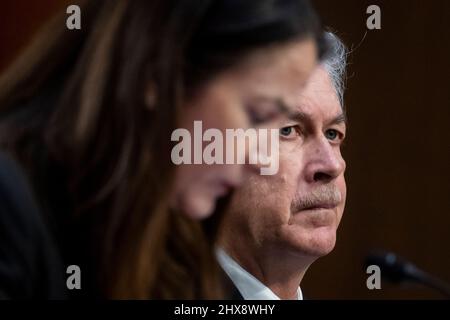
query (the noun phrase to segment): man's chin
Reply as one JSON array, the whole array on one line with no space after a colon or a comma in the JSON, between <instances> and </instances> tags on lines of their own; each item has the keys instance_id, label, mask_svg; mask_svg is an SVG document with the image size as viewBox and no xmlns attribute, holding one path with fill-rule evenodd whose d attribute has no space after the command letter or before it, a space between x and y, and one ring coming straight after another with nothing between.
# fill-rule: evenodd
<instances>
[{"instance_id":1,"label":"man's chin","mask_svg":"<svg viewBox=\"0 0 450 320\"><path fill-rule=\"evenodd\" d=\"M324 256L328 254L334 249L336 241L336 232L325 227L323 228L317 228L314 230L305 232L301 237L296 239L293 249L299 254L303 256L308 256L312 257L317 258Z\"/></svg>"}]
</instances>

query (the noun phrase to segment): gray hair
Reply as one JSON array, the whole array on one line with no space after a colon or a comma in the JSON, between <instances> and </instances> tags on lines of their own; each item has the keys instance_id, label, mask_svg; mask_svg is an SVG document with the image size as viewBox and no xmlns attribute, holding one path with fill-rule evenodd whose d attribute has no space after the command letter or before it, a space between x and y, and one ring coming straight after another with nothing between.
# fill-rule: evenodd
<instances>
[{"instance_id":1,"label":"gray hair","mask_svg":"<svg viewBox=\"0 0 450 320\"><path fill-rule=\"evenodd\" d=\"M344 106L344 97L345 83L347 50L344 44L336 35L331 32L325 32L324 36L327 43L328 48L328 52L321 62L321 64L329 74L337 95L342 107Z\"/></svg>"}]
</instances>

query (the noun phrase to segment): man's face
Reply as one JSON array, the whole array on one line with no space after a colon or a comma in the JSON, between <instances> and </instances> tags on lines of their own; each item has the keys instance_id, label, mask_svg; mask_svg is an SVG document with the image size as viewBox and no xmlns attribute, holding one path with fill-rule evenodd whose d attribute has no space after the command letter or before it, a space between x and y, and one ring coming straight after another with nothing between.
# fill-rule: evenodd
<instances>
[{"instance_id":1,"label":"man's face","mask_svg":"<svg viewBox=\"0 0 450 320\"><path fill-rule=\"evenodd\" d=\"M342 109L327 72L320 66L313 74L305 88L299 94L295 106L295 116L280 123L280 168L276 175L270 176L252 175L246 183L235 193L229 213L226 217L224 232L224 244L239 248L239 241L250 241L252 245L266 249L280 249L296 255L318 257L329 253L335 245L336 231L344 210L346 195L346 186L344 176L345 162L341 154L341 145L345 136L346 126Z\"/></svg>"},{"instance_id":2,"label":"man's face","mask_svg":"<svg viewBox=\"0 0 450 320\"><path fill-rule=\"evenodd\" d=\"M180 127L185 128L194 136L194 121L202 121L204 131L211 128L218 129L224 136L227 129L264 127L273 123L272 119L277 119L283 117L276 102L280 99L287 101L296 99L298 90L303 87L317 65L316 56L316 45L312 39L303 39L298 41L275 45L273 47L256 50L243 57L242 61L218 74L201 87L191 99L184 105ZM204 219L213 213L216 201L242 182L248 171L253 170L252 166L239 165L203 164L178 166L176 172L176 182L172 191L171 200L172 207L195 219Z\"/></svg>"}]
</instances>

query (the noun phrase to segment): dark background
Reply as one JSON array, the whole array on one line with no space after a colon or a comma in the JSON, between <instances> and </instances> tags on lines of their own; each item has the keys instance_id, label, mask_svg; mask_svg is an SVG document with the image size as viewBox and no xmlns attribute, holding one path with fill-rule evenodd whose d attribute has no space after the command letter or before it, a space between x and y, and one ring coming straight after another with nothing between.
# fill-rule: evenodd
<instances>
[{"instance_id":1,"label":"dark background","mask_svg":"<svg viewBox=\"0 0 450 320\"><path fill-rule=\"evenodd\" d=\"M303 285L306 297L315 298L405 298L441 298L437 293L418 287L396 287L382 283L382 290L368 290L366 286L367 277L361 263L368 251L378 248L391 250L411 260L424 269L450 282L450 101L450 2L441 0L419 1L364 1L360 0L328 1L316 0L316 5L325 23L338 33L350 49L354 49L349 58L346 104L349 121L348 140L344 150L348 170L346 175L348 188L347 204L334 252L312 265L305 278ZM381 7L381 30L366 30L366 9L371 3Z\"/></svg>"},{"instance_id":2,"label":"dark background","mask_svg":"<svg viewBox=\"0 0 450 320\"><path fill-rule=\"evenodd\" d=\"M347 178L348 192L347 205L338 235L337 245L334 251L311 266L302 284L305 297L311 299L415 299L442 298L439 294L418 286L395 286L382 282L382 290L368 290L366 286L367 275L362 265L366 254L374 248L391 250L409 259L424 269L450 282L450 22L450 2L442 0L365 1L359 0L326 1L315 0L315 4L325 23L341 37L350 49L346 98L346 105L349 122L348 139L343 151L347 162ZM64 10L69 1L49 0L34 2L23 0L2 2L0 16L0 70L4 69L42 23L56 10ZM366 25L366 9L371 3L381 7L381 30L367 30Z\"/></svg>"}]
</instances>

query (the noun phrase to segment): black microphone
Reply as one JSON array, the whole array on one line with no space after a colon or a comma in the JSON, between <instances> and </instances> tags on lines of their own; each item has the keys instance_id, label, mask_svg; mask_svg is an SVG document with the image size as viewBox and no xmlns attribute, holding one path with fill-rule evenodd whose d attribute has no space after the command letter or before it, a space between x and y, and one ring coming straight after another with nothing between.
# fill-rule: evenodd
<instances>
[{"instance_id":1,"label":"black microphone","mask_svg":"<svg viewBox=\"0 0 450 320\"><path fill-rule=\"evenodd\" d=\"M365 266L366 268L371 265L376 265L380 268L382 277L387 280L393 283L412 282L421 284L436 290L450 299L450 286L446 282L431 275L420 269L410 262L403 259L391 252L379 252L377 253L373 253L367 256L365 262Z\"/></svg>"}]
</instances>

